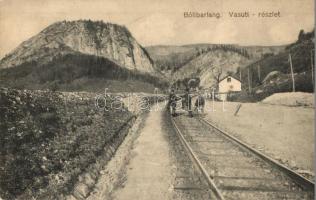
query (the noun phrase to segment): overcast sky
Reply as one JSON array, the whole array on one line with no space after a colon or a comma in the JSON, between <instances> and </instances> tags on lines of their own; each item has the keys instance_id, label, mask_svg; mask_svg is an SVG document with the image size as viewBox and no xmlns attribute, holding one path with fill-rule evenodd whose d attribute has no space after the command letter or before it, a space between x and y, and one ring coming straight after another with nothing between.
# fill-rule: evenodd
<instances>
[{"instance_id":1,"label":"overcast sky","mask_svg":"<svg viewBox=\"0 0 316 200\"><path fill-rule=\"evenodd\" d=\"M274 45L287 44L296 40L299 30L303 29L310 32L314 26L314 0L194 0L0 0L0 58L8 53L25 40L36 34L49 25L57 21L66 20L89 19L115 23L125 25L141 45L145 46L161 44L168 45L178 45L194 43L231 43L245 45ZM228 14L229 11L249 11L253 13L265 11L280 11L282 17L278 18L266 19L255 17L244 19L231 19ZM212 18L184 18L183 13L188 11L201 12L219 12L223 15L220 19Z\"/></svg>"}]
</instances>

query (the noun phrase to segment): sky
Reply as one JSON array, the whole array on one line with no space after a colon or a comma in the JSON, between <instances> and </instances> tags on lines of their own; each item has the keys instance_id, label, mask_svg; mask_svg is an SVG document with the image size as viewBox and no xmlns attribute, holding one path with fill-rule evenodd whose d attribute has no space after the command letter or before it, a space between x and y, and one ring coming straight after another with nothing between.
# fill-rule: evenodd
<instances>
[{"instance_id":1,"label":"sky","mask_svg":"<svg viewBox=\"0 0 316 200\"><path fill-rule=\"evenodd\" d=\"M89 19L94 20L101 20L126 26L139 43L144 46L157 45L180 45L198 43L225 43L245 45L279 45L288 44L296 40L300 30L311 31L314 27L314 0L194 0L0 0L0 58L11 51L21 43L38 33L43 29L56 21L69 20ZM184 12L207 12L212 13L217 12L222 15L219 19L213 17L195 18L184 18ZM251 12L251 18L233 18L229 17L229 12ZM264 12L276 12L280 11L280 17L268 18L258 18L257 13Z\"/></svg>"}]
</instances>

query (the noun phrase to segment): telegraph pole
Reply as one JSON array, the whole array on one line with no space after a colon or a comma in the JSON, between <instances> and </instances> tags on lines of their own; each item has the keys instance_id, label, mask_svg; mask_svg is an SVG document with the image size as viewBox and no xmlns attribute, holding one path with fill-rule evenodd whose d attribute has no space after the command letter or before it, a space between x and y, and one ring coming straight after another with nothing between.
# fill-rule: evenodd
<instances>
[{"instance_id":1,"label":"telegraph pole","mask_svg":"<svg viewBox=\"0 0 316 200\"><path fill-rule=\"evenodd\" d=\"M289 54L289 59L291 71L292 83L292 87L294 93L295 91L295 82L293 68L291 54Z\"/></svg>"},{"instance_id":2,"label":"telegraph pole","mask_svg":"<svg viewBox=\"0 0 316 200\"><path fill-rule=\"evenodd\" d=\"M241 69L240 67L239 73L240 77L240 82L242 78L242 74Z\"/></svg>"},{"instance_id":3,"label":"telegraph pole","mask_svg":"<svg viewBox=\"0 0 316 200\"><path fill-rule=\"evenodd\" d=\"M250 77L250 67L248 67L248 80L249 94L251 92L251 88Z\"/></svg>"},{"instance_id":4,"label":"telegraph pole","mask_svg":"<svg viewBox=\"0 0 316 200\"><path fill-rule=\"evenodd\" d=\"M312 80L313 90L314 88L314 61L313 63L314 54L313 53L314 49L312 49L311 52L311 70Z\"/></svg>"}]
</instances>

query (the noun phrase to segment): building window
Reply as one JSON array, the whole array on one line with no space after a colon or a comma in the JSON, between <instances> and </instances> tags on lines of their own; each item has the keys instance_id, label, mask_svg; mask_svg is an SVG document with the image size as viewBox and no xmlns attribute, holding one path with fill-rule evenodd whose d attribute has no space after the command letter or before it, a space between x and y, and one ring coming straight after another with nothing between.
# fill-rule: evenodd
<instances>
[{"instance_id":1,"label":"building window","mask_svg":"<svg viewBox=\"0 0 316 200\"><path fill-rule=\"evenodd\" d=\"M231 77L228 77L227 80L227 82L231 82Z\"/></svg>"}]
</instances>

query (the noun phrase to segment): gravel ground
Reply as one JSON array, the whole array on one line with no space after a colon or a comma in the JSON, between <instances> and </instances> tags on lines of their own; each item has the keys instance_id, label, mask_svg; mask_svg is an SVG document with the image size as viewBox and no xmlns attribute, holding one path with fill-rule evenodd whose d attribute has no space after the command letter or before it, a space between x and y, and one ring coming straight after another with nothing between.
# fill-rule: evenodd
<instances>
[{"instance_id":1,"label":"gravel ground","mask_svg":"<svg viewBox=\"0 0 316 200\"><path fill-rule=\"evenodd\" d=\"M270 105L259 103L243 103L241 108L237 116L233 116L236 108L239 103L229 102L225 102L223 111L223 103L219 102L215 102L214 105L215 111L212 110L214 104L210 101L206 103L207 113L205 117L210 121L243 141L284 164L309 178L313 178L314 164L314 108L292 107L276 105Z\"/></svg>"},{"instance_id":2,"label":"gravel ground","mask_svg":"<svg viewBox=\"0 0 316 200\"><path fill-rule=\"evenodd\" d=\"M313 93L295 92L287 92L283 93L276 93L266 98L261 102L264 103L275 105L297 106L303 106L310 107L314 107L314 95Z\"/></svg>"}]
</instances>

